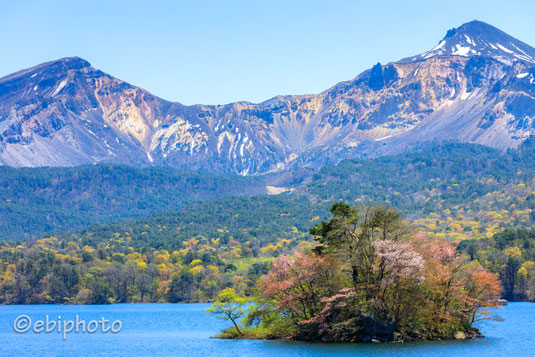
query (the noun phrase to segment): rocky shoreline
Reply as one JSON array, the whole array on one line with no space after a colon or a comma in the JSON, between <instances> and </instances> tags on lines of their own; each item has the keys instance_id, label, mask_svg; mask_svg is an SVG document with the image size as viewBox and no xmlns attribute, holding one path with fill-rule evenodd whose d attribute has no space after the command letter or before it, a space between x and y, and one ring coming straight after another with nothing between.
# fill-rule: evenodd
<instances>
[{"instance_id":1,"label":"rocky shoreline","mask_svg":"<svg viewBox=\"0 0 535 357\"><path fill-rule=\"evenodd\" d=\"M213 338L226 339L248 339L271 340L286 340L327 343L398 343L424 341L433 341L464 340L469 339L484 338L484 336L476 327L465 331L457 331L451 335L438 337L434 338L426 337L418 333L401 333L396 331L385 329L381 329L371 330L367 328L362 329L359 334L331 336L321 336L316 334L315 339L313 336L304 334L293 336L285 336L267 335L250 331L245 331L239 335L234 328L229 328Z\"/></svg>"}]
</instances>

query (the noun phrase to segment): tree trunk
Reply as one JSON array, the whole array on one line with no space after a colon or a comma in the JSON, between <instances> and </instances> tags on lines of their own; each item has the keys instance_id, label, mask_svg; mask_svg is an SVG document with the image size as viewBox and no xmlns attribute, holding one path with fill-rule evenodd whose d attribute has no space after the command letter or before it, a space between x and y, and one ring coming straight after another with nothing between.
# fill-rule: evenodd
<instances>
[{"instance_id":1,"label":"tree trunk","mask_svg":"<svg viewBox=\"0 0 535 357\"><path fill-rule=\"evenodd\" d=\"M240 335L242 334L237 324L234 319L231 319L231 320L233 323L237 331Z\"/></svg>"}]
</instances>

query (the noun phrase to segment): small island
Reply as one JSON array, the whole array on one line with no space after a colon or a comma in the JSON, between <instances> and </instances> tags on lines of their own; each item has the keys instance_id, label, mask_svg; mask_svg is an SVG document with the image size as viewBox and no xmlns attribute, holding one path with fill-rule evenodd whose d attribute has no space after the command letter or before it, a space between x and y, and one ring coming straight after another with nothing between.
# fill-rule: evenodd
<instances>
[{"instance_id":1,"label":"small island","mask_svg":"<svg viewBox=\"0 0 535 357\"><path fill-rule=\"evenodd\" d=\"M490 313L484 309L498 306L501 288L497 275L486 271L479 264L458 253L452 244L427 237L415 231L401 219L400 213L391 207L375 206L358 208L339 201L331 207L332 218L313 227L310 231L318 243L313 249L301 250L292 255L282 255L273 263L270 271L259 280L256 296L251 300L238 296L232 288L224 289L208 312L231 321L234 325L219 334L217 338L285 339L328 342L397 342L423 340L458 339L484 337L473 324L479 319L486 318Z\"/></svg>"}]
</instances>

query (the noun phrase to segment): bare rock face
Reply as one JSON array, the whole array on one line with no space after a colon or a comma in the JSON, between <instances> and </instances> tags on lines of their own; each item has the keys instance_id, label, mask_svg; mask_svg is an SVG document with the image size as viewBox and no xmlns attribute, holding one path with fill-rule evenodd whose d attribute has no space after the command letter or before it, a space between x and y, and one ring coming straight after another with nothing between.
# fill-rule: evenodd
<instances>
[{"instance_id":1,"label":"bare rock face","mask_svg":"<svg viewBox=\"0 0 535 357\"><path fill-rule=\"evenodd\" d=\"M340 83L320 94L296 96L280 96L258 104L240 102L222 106L198 105L190 106L169 102L93 68L81 58L65 58L21 71L0 79L0 164L15 166L71 166L89 163L110 162L138 165L168 165L181 168L238 173L244 175L278 171L299 166L319 167L346 158L383 155L400 152L429 141L449 140L478 143L503 149L516 147L535 132L535 49L482 22L473 21L450 31L435 48L423 54L385 65L377 64L352 80Z\"/></svg>"}]
</instances>

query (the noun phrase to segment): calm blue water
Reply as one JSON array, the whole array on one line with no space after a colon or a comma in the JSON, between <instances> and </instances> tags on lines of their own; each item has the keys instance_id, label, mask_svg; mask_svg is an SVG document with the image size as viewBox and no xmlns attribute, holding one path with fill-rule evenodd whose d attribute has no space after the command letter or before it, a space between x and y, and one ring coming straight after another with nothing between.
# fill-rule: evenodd
<instances>
[{"instance_id":1,"label":"calm blue water","mask_svg":"<svg viewBox=\"0 0 535 357\"><path fill-rule=\"evenodd\" d=\"M204 311L210 304L123 304L99 306L64 306L56 305L0 306L0 356L186 356L190 357L205 356L397 356L479 356L483 357L500 356L535 356L535 303L512 303L496 313L505 321L484 321L479 325L486 338L479 340L427 342L396 344L327 344L284 341L232 340L209 339L229 324L206 315ZM59 314L62 320L74 320L76 315L87 323L92 320L99 320L103 317L112 321L121 319L123 327L119 333L69 333L65 341L59 332L45 333L28 332L20 334L13 331L13 323L20 314L28 315L33 321L44 320L47 314L54 321Z\"/></svg>"}]
</instances>

